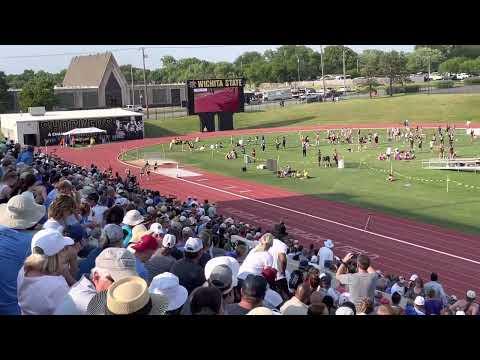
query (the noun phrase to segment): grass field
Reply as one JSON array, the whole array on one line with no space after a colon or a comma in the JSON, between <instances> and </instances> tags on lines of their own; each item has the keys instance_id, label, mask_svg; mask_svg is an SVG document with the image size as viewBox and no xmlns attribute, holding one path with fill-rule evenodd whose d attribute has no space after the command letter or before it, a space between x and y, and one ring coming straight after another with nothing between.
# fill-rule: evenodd
<instances>
[{"instance_id":1,"label":"grass field","mask_svg":"<svg viewBox=\"0 0 480 360\"><path fill-rule=\"evenodd\" d=\"M393 182L386 181L390 167L390 162L377 160L378 155L386 150L387 146L385 131L380 130L380 143L378 148L371 148L358 152L357 145L336 145L337 150L345 160L345 169L329 168L319 168L317 160L317 148L310 147L306 161L302 157L298 133L289 133L287 137L287 150L276 151L274 143L276 135L266 135L267 145L266 153L262 152L259 146L255 146L258 158L266 159L279 157L280 167L290 164L293 169L298 170L308 169L311 179L305 180L286 178L278 178L266 170L257 170L254 165L249 165L247 173L241 172L243 156L236 160L225 160L224 155L230 147L230 137L221 140L227 146L212 155L211 151L182 152L179 145L170 152L165 144L167 159L177 160L182 164L190 164L209 171L281 187L322 198L344 202L393 214L453 228L467 232L480 234L478 219L480 211L480 174L440 170L422 169L421 160L438 157L437 153L431 153L427 147L433 130L427 131L428 137L421 152L416 148L417 159L412 161L393 161L393 170L397 180ZM457 130L456 150L459 157L480 156L480 142L472 144L464 131ZM322 131L320 148L323 155L332 155L334 147L325 141L325 132ZM407 149L408 145L401 142L392 144L392 148ZM162 146L155 146L143 150L150 152L161 152ZM217 141L212 139L201 143L207 147ZM302 132L308 135L313 143L315 138L313 132ZM449 193L446 192L446 184L447 174L449 178ZM251 146L247 146L247 154L251 154ZM350 147L353 149L352 154L346 150ZM243 136L245 142L248 136Z\"/></svg>"},{"instance_id":2,"label":"grass field","mask_svg":"<svg viewBox=\"0 0 480 360\"><path fill-rule=\"evenodd\" d=\"M438 122L444 124L448 122L462 122L480 119L480 94L413 94L409 95L398 95L391 97L384 97L373 99L353 99L337 103L330 102L293 105L273 110L235 114L234 123L236 129L260 128L320 124L335 124L398 123L408 119L412 122ZM149 120L145 122L145 130L148 137L153 137L188 134L199 130L199 123L198 116L185 117L162 120Z\"/></svg>"}]
</instances>

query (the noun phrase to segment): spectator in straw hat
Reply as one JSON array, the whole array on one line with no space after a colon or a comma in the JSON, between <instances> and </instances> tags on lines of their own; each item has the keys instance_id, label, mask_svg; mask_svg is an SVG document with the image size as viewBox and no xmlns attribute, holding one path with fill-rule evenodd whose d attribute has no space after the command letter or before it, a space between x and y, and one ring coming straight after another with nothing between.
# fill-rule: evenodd
<instances>
[{"instance_id":1,"label":"spectator in straw hat","mask_svg":"<svg viewBox=\"0 0 480 360\"><path fill-rule=\"evenodd\" d=\"M135 276L126 277L114 282L107 291L103 291L95 295L89 303L87 311L89 315L132 315L136 316L153 315L165 315L168 309L168 300L166 296L158 294L150 293L146 281L139 277Z\"/></svg>"},{"instance_id":2,"label":"spectator in straw hat","mask_svg":"<svg viewBox=\"0 0 480 360\"><path fill-rule=\"evenodd\" d=\"M379 315L385 315L389 316L394 315L398 315L390 305L384 304L386 305L380 305L377 309L376 314Z\"/></svg>"},{"instance_id":3,"label":"spectator in straw hat","mask_svg":"<svg viewBox=\"0 0 480 360\"><path fill-rule=\"evenodd\" d=\"M479 305L475 302L476 298L476 294L474 290L469 290L466 294L466 298L457 301L453 304L450 306L450 310L457 312L458 311L462 311L467 315L478 315L479 313Z\"/></svg>"},{"instance_id":4,"label":"spectator in straw hat","mask_svg":"<svg viewBox=\"0 0 480 360\"><path fill-rule=\"evenodd\" d=\"M130 241L132 237L132 228L144 222L144 218L143 217L138 210L129 210L125 215L122 222L123 224L122 229L126 232L126 236L124 238L124 243L123 241L124 246L127 246Z\"/></svg>"},{"instance_id":5,"label":"spectator in straw hat","mask_svg":"<svg viewBox=\"0 0 480 360\"><path fill-rule=\"evenodd\" d=\"M203 268L198 263L203 251L203 246L202 241L198 238L190 237L185 244L184 251L184 258L175 262L170 271L174 274L179 277L181 285L185 287L190 294L196 287L203 285L205 278Z\"/></svg>"},{"instance_id":6,"label":"spectator in straw hat","mask_svg":"<svg viewBox=\"0 0 480 360\"><path fill-rule=\"evenodd\" d=\"M34 200L30 197L26 197L21 195L13 196L6 204L0 204L0 315L20 315L20 310L17 300L17 275L24 262L25 258L31 253L31 242L34 229L45 215L46 211L44 206L36 204Z\"/></svg>"},{"instance_id":7,"label":"spectator in straw hat","mask_svg":"<svg viewBox=\"0 0 480 360\"><path fill-rule=\"evenodd\" d=\"M167 315L178 315L180 312L188 297L188 293L185 287L180 285L178 277L173 274L169 272L165 272L158 275L153 278L149 288L149 293L164 295L168 300Z\"/></svg>"},{"instance_id":8,"label":"spectator in straw hat","mask_svg":"<svg viewBox=\"0 0 480 360\"><path fill-rule=\"evenodd\" d=\"M136 265L136 260L133 254L123 248L118 248L111 247L103 250L95 259L95 267L91 269L90 274L84 274L78 282L72 286L61 304L55 310L55 315L86 315L89 302L99 292L106 290L116 281L129 276L137 276Z\"/></svg>"},{"instance_id":9,"label":"spectator in straw hat","mask_svg":"<svg viewBox=\"0 0 480 360\"><path fill-rule=\"evenodd\" d=\"M51 229L45 229L38 232L33 236L31 245L32 253L25 261L23 267L19 270L17 281L18 303L21 309L22 314L29 315L51 315L69 291L67 280L71 275L70 275L66 260L70 257L69 252L76 254L80 248L79 246L74 246L74 241L70 238L62 236L58 231Z\"/></svg>"}]
</instances>

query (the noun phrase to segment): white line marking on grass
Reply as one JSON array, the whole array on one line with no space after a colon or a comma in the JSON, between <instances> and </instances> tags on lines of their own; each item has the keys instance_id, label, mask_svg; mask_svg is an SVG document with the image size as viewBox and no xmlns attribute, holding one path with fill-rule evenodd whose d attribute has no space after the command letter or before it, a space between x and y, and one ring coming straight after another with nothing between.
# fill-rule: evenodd
<instances>
[{"instance_id":1,"label":"white line marking on grass","mask_svg":"<svg viewBox=\"0 0 480 360\"><path fill-rule=\"evenodd\" d=\"M475 264L480 265L480 261L475 260L463 257L453 254L427 247L384 235L366 230L360 228L335 221L320 217L307 213L285 207L249 197L203 184L181 178L177 178L177 180L203 187L216 191L221 192L247 200L269 206L315 219L340 226L354 230L386 239L406 245L418 248L439 254L458 259ZM123 162L120 158L120 153L117 159L122 164L140 169L142 167Z\"/></svg>"}]
</instances>

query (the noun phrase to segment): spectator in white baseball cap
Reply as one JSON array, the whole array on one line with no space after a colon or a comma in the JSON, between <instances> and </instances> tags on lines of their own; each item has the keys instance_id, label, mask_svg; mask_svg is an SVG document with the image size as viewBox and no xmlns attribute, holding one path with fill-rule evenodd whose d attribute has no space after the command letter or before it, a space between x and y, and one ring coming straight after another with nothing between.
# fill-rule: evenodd
<instances>
[{"instance_id":1,"label":"spectator in white baseball cap","mask_svg":"<svg viewBox=\"0 0 480 360\"><path fill-rule=\"evenodd\" d=\"M186 242L184 248L184 258L179 260L174 263L170 271L172 273L178 276L180 281L180 284L185 287L190 294L196 287L203 285L205 278L203 268L198 263L203 251L203 242L198 238L190 237Z\"/></svg>"},{"instance_id":2,"label":"spectator in white baseball cap","mask_svg":"<svg viewBox=\"0 0 480 360\"><path fill-rule=\"evenodd\" d=\"M161 274L165 272L169 272L176 260L176 258L172 256L173 249L175 248L176 239L174 235L170 234L165 234L162 240L161 246L152 256L145 264L149 274L149 281L152 281L154 277Z\"/></svg>"},{"instance_id":3,"label":"spectator in white baseball cap","mask_svg":"<svg viewBox=\"0 0 480 360\"><path fill-rule=\"evenodd\" d=\"M52 229L44 229L35 234L32 239L32 254L25 261L24 266L19 270L17 281L18 301L22 314L29 315L51 315L67 294L69 289L66 279L70 275L66 260L69 256L68 252L77 253L80 249L80 245L71 246L75 242L70 238L64 237L59 232Z\"/></svg>"},{"instance_id":4,"label":"spectator in white baseball cap","mask_svg":"<svg viewBox=\"0 0 480 360\"><path fill-rule=\"evenodd\" d=\"M450 310L454 311L455 312L463 311L465 315L478 315L479 313L479 306L480 305L475 302L476 298L476 293L472 290L468 290L466 294L466 298L457 301L453 304L450 306Z\"/></svg>"},{"instance_id":5,"label":"spectator in white baseball cap","mask_svg":"<svg viewBox=\"0 0 480 360\"><path fill-rule=\"evenodd\" d=\"M123 248L110 247L103 250L95 259L95 265L90 274L84 274L78 282L71 287L67 295L55 311L54 315L86 315L89 302L98 292L106 290L116 281L129 276L137 276L135 255Z\"/></svg>"},{"instance_id":6,"label":"spectator in white baseball cap","mask_svg":"<svg viewBox=\"0 0 480 360\"><path fill-rule=\"evenodd\" d=\"M152 294L157 294L164 295L168 300L167 315L175 315L179 314L188 297L188 293L185 287L180 285L178 277L173 274L169 272L165 272L154 277L149 287L149 292Z\"/></svg>"}]
</instances>

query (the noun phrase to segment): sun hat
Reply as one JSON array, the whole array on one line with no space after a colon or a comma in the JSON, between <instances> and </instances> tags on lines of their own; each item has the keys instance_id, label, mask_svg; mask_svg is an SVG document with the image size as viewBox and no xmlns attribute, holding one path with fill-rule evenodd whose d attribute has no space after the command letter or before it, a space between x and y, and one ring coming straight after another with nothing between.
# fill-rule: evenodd
<instances>
[{"instance_id":1,"label":"sun hat","mask_svg":"<svg viewBox=\"0 0 480 360\"><path fill-rule=\"evenodd\" d=\"M164 231L162 225L158 223L152 223L150 226L149 230L152 234L156 235L160 235L164 234Z\"/></svg>"},{"instance_id":2,"label":"sun hat","mask_svg":"<svg viewBox=\"0 0 480 360\"><path fill-rule=\"evenodd\" d=\"M282 314L277 311L274 311L266 307L260 306L262 307L256 307L248 312L247 315L280 315Z\"/></svg>"},{"instance_id":3,"label":"sun hat","mask_svg":"<svg viewBox=\"0 0 480 360\"><path fill-rule=\"evenodd\" d=\"M0 225L3 225L9 228L18 229L27 229L32 227L38 223L44 216L46 212L45 207L36 203L30 196L16 195L11 198L6 204L0 204Z\"/></svg>"},{"instance_id":4,"label":"sun hat","mask_svg":"<svg viewBox=\"0 0 480 360\"><path fill-rule=\"evenodd\" d=\"M156 212L156 211L155 207L151 206L148 206L147 209L147 213L151 215L155 214Z\"/></svg>"},{"instance_id":5,"label":"sun hat","mask_svg":"<svg viewBox=\"0 0 480 360\"><path fill-rule=\"evenodd\" d=\"M455 315L465 315L467 314L463 311L459 310L460 311L456 311Z\"/></svg>"},{"instance_id":6,"label":"sun hat","mask_svg":"<svg viewBox=\"0 0 480 360\"><path fill-rule=\"evenodd\" d=\"M147 233L148 231L146 227L142 224L141 224L133 227L132 232L132 236L130 241L131 243L135 243L139 241L141 237Z\"/></svg>"},{"instance_id":7,"label":"sun hat","mask_svg":"<svg viewBox=\"0 0 480 360\"><path fill-rule=\"evenodd\" d=\"M415 299L414 304L418 306L423 306L425 305L425 301L424 297L421 296L417 296Z\"/></svg>"},{"instance_id":8,"label":"sun hat","mask_svg":"<svg viewBox=\"0 0 480 360\"><path fill-rule=\"evenodd\" d=\"M124 248L116 248L113 247L104 249L96 258L95 261L95 267L103 269L109 272L109 275L116 281L126 277L133 276L137 276L136 265L136 259L134 255Z\"/></svg>"},{"instance_id":9,"label":"sun hat","mask_svg":"<svg viewBox=\"0 0 480 360\"><path fill-rule=\"evenodd\" d=\"M180 216L179 220L180 222L184 222L188 219L184 216Z\"/></svg>"},{"instance_id":10,"label":"sun hat","mask_svg":"<svg viewBox=\"0 0 480 360\"><path fill-rule=\"evenodd\" d=\"M324 246L328 248L333 248L334 246L334 244L332 240L328 239L325 241L324 242Z\"/></svg>"},{"instance_id":11,"label":"sun hat","mask_svg":"<svg viewBox=\"0 0 480 360\"><path fill-rule=\"evenodd\" d=\"M153 278L149 287L150 294L156 294L165 296L168 300L168 311L176 310L177 309L184 305L188 297L188 293L187 289L179 284L179 278L175 275L169 272L165 272L158 275Z\"/></svg>"},{"instance_id":12,"label":"sun hat","mask_svg":"<svg viewBox=\"0 0 480 360\"><path fill-rule=\"evenodd\" d=\"M68 237L64 237L61 233L53 229L44 229L39 231L34 235L32 239L31 246L32 252L35 247L39 247L43 252L47 256L53 256L57 254L63 250L67 246L74 244L74 240Z\"/></svg>"},{"instance_id":13,"label":"sun hat","mask_svg":"<svg viewBox=\"0 0 480 360\"><path fill-rule=\"evenodd\" d=\"M316 255L312 255L314 256L311 256L310 263L317 264L318 264L318 260L319 261L317 256Z\"/></svg>"},{"instance_id":14,"label":"sun hat","mask_svg":"<svg viewBox=\"0 0 480 360\"><path fill-rule=\"evenodd\" d=\"M234 220L231 218L227 218L225 221L226 224L234 224Z\"/></svg>"},{"instance_id":15,"label":"sun hat","mask_svg":"<svg viewBox=\"0 0 480 360\"><path fill-rule=\"evenodd\" d=\"M203 247L203 244L201 239L192 237L189 237L186 242L184 247L184 251L186 252L193 253L199 252Z\"/></svg>"},{"instance_id":16,"label":"sun hat","mask_svg":"<svg viewBox=\"0 0 480 360\"><path fill-rule=\"evenodd\" d=\"M466 296L467 298L472 299L476 299L476 295L475 291L471 290L468 290Z\"/></svg>"},{"instance_id":17,"label":"sun hat","mask_svg":"<svg viewBox=\"0 0 480 360\"><path fill-rule=\"evenodd\" d=\"M175 235L171 234L165 234L162 240L162 246L166 248L172 248L174 247L176 243L176 239Z\"/></svg>"},{"instance_id":18,"label":"sun hat","mask_svg":"<svg viewBox=\"0 0 480 360\"><path fill-rule=\"evenodd\" d=\"M164 295L154 294L150 294L148 290L148 286L145 280L137 276L129 276L114 282L108 290L96 294L89 303L86 314L93 315L164 315L168 308L168 300Z\"/></svg>"},{"instance_id":19,"label":"sun hat","mask_svg":"<svg viewBox=\"0 0 480 360\"><path fill-rule=\"evenodd\" d=\"M148 250L156 250L158 247L158 243L157 239L150 234L147 233L142 236L141 236L140 240L131 246L135 251L142 252Z\"/></svg>"},{"instance_id":20,"label":"sun hat","mask_svg":"<svg viewBox=\"0 0 480 360\"><path fill-rule=\"evenodd\" d=\"M167 212L167 208L164 204L163 206L161 206L160 210L162 213L166 213Z\"/></svg>"},{"instance_id":21,"label":"sun hat","mask_svg":"<svg viewBox=\"0 0 480 360\"><path fill-rule=\"evenodd\" d=\"M153 205L153 199L149 198L145 201L146 206L147 205Z\"/></svg>"},{"instance_id":22,"label":"sun hat","mask_svg":"<svg viewBox=\"0 0 480 360\"><path fill-rule=\"evenodd\" d=\"M238 262L235 258L228 256L218 256L220 257L215 257L209 260L205 265L204 271L205 273L205 278L208 280L210 277L212 272L217 266L221 265L225 265L229 267L232 273L232 283L231 281L233 287L237 286L238 282L237 276L238 276L240 266Z\"/></svg>"},{"instance_id":23,"label":"sun hat","mask_svg":"<svg viewBox=\"0 0 480 360\"><path fill-rule=\"evenodd\" d=\"M345 306L341 306L336 310L335 315L355 315L353 310L349 307Z\"/></svg>"},{"instance_id":24,"label":"sun hat","mask_svg":"<svg viewBox=\"0 0 480 360\"><path fill-rule=\"evenodd\" d=\"M207 216L203 216L203 219L200 220L204 223L207 223L211 221L211 218Z\"/></svg>"},{"instance_id":25,"label":"sun hat","mask_svg":"<svg viewBox=\"0 0 480 360\"><path fill-rule=\"evenodd\" d=\"M135 226L141 224L144 220L143 216L141 214L138 210L129 210L125 215L122 222L127 225L131 226Z\"/></svg>"}]
</instances>

